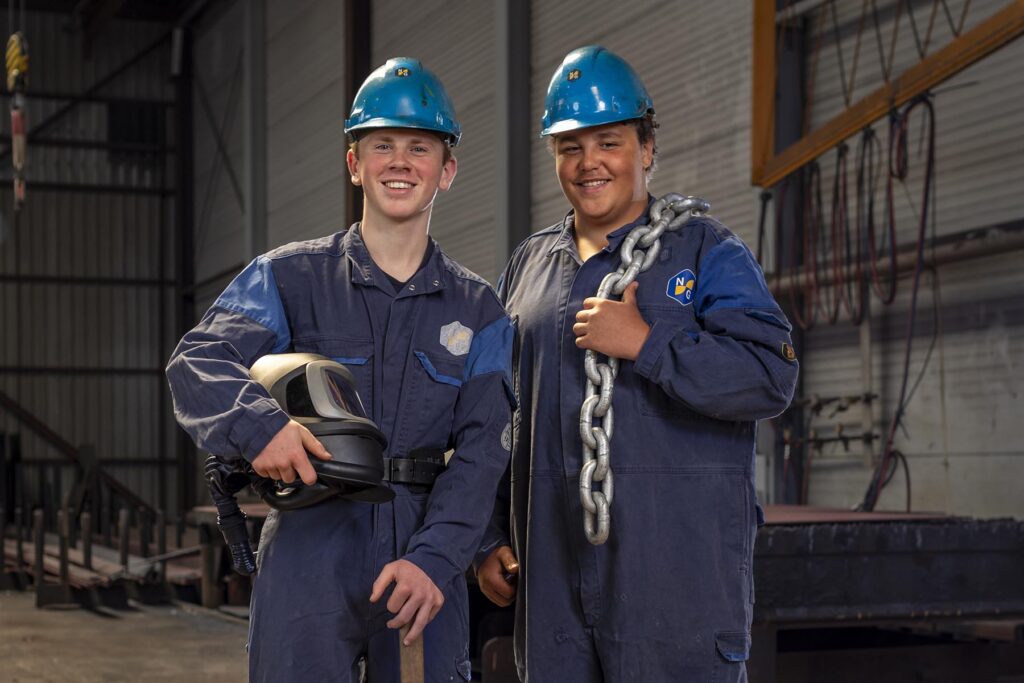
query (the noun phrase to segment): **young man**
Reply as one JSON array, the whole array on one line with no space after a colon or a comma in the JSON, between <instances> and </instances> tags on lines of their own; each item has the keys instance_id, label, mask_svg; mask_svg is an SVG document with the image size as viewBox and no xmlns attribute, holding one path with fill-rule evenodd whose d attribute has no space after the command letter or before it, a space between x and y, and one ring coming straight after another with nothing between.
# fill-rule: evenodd
<instances>
[{"instance_id":1,"label":"young man","mask_svg":"<svg viewBox=\"0 0 1024 683\"><path fill-rule=\"evenodd\" d=\"M790 402L797 373L786 319L768 291L762 273L746 246L717 221L699 216L660 237L660 252L617 301L593 298L603 278L621 265L623 241L634 227L647 222L651 200L646 184L655 158L654 107L642 82L625 61L599 46L571 51L553 77L547 93L542 135L550 139L558 181L572 208L564 220L529 237L514 253L499 283L499 293L518 326L513 378L520 404L514 419L510 527L506 489L481 549L478 576L483 592L500 605L516 600L516 658L524 682L745 681L753 597L751 564L754 535L762 516L754 492L754 447L756 420L779 414ZM583 526L581 408L585 398L584 352L588 349L620 359L612 397L614 431L608 416L611 473L604 477L603 496L611 500L610 534L602 544L589 543ZM515 571L516 559L521 565L517 582L502 576ZM595 504L599 477L591 470Z\"/></svg>"},{"instance_id":2,"label":"young man","mask_svg":"<svg viewBox=\"0 0 1024 683\"><path fill-rule=\"evenodd\" d=\"M366 411L388 439L387 457L401 460L422 449L455 452L431 489L392 483L394 501L377 505L336 498L314 506L277 515L259 550L261 566L253 588L249 647L250 681L356 681L359 659L365 655L370 681L399 680L399 627L410 623L407 645L423 633L427 681L469 680L466 583L461 578L477 547L509 452L501 444L511 414L508 379L513 328L491 288L482 280L447 257L427 235L437 190L449 190L458 166L449 149L460 140L460 128L442 83L415 59L392 59L369 76L357 95L344 129L352 143L346 159L352 182L364 190L363 221L329 237L287 245L257 258L237 277L175 351L167 369L179 422L205 451L248 459L258 474L285 481L316 481L308 456L331 457L304 427L291 420L246 371L260 355L289 351L318 353L343 363L354 375Z\"/></svg>"}]
</instances>

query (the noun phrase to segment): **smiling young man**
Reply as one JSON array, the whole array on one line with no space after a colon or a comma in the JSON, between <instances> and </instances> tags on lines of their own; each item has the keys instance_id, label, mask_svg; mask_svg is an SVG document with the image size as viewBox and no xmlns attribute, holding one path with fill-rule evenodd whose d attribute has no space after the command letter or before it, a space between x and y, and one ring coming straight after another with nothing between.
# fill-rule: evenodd
<instances>
[{"instance_id":1,"label":"smiling young man","mask_svg":"<svg viewBox=\"0 0 1024 683\"><path fill-rule=\"evenodd\" d=\"M547 94L542 133L551 144L558 181L572 209L562 221L533 235L517 248L501 278L499 292L517 325L513 380L520 403L513 421L511 476L500 488L495 513L477 558L477 575L483 592L499 605L516 601L516 656L522 681L636 682L743 681L749 650L753 595L752 558L754 533L762 518L754 493L754 448L756 420L779 414L791 400L797 373L786 319L768 291L762 273L746 246L715 219L700 216L661 236L659 254L616 301L593 298L603 278L621 265L621 246L632 229L649 221L648 179L656 158L654 107L644 85L626 61L599 46L571 51L553 76ZM587 349L620 359L611 401L615 428L608 413L601 425L610 433L610 469L602 490L612 504L608 540L583 529L581 406L586 398L584 356Z\"/></svg>"},{"instance_id":2,"label":"smiling young man","mask_svg":"<svg viewBox=\"0 0 1024 683\"><path fill-rule=\"evenodd\" d=\"M321 354L344 364L353 374L366 412L386 436L394 501L377 505L337 498L303 509L270 514L259 550L261 563L252 594L249 647L250 681L355 681L364 656L369 681L399 681L399 628L410 623L406 644L423 635L426 679L430 681L470 680L465 571L478 545L508 453L501 436L511 420L509 373L512 325L488 284L447 257L428 235L434 198L451 187L458 165L450 151L462 134L443 84L415 59L397 58L374 71L357 94L345 128L351 142L346 161L352 180L366 197L361 223L324 238L286 245L257 258L227 287L196 328L184 336L167 367L178 420L203 450L249 460L258 474L292 483L297 476L310 485L316 478L308 456L331 457L307 429L290 419L262 387L249 378L248 369L263 354L293 351ZM430 483L407 473L441 470ZM455 449L445 469L443 452Z\"/></svg>"}]
</instances>

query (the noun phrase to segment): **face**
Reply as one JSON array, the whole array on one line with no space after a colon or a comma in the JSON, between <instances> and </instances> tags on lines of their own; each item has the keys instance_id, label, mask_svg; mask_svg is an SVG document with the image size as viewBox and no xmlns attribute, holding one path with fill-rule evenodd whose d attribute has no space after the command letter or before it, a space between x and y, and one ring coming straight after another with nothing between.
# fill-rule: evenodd
<instances>
[{"instance_id":1,"label":"face","mask_svg":"<svg viewBox=\"0 0 1024 683\"><path fill-rule=\"evenodd\" d=\"M362 187L367 210L373 211L394 222L404 222L430 212L437 190L448 191L455 177L457 165L454 156L445 161L445 143L437 136L427 131L394 128L372 130L358 140L358 155L350 149L347 155L347 163L353 184Z\"/></svg>"},{"instance_id":2,"label":"face","mask_svg":"<svg viewBox=\"0 0 1024 683\"><path fill-rule=\"evenodd\" d=\"M642 212L647 200L646 168L652 163L653 141L641 146L635 126L630 124L615 123L571 131L555 136L554 149L557 175L563 192L574 208L577 226L613 229L633 220Z\"/></svg>"}]
</instances>

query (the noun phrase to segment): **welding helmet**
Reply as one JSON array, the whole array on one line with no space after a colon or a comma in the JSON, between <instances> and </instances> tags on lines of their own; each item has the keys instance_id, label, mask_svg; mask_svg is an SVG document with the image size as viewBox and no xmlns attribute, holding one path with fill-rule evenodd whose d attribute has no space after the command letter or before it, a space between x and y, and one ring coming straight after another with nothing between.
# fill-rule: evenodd
<instances>
[{"instance_id":1,"label":"welding helmet","mask_svg":"<svg viewBox=\"0 0 1024 683\"><path fill-rule=\"evenodd\" d=\"M445 137L453 147L457 145L461 137L461 129L456 117L454 107L440 79L417 59L407 58L392 58L369 75L355 96L349 118L345 122L345 133L354 140L359 131L380 128L406 128L433 131Z\"/></svg>"},{"instance_id":2,"label":"welding helmet","mask_svg":"<svg viewBox=\"0 0 1024 683\"><path fill-rule=\"evenodd\" d=\"M375 503L386 502L394 497L393 491L383 483L385 436L367 416L358 394L353 376L342 364L320 355L305 353L270 354L257 360L250 369L250 376L262 385L291 418L308 429L321 442L333 458L328 461L310 458L319 480L312 486L306 486L298 479L291 484L264 479L253 486L265 502L278 509L291 509L308 506L334 496Z\"/></svg>"},{"instance_id":3,"label":"welding helmet","mask_svg":"<svg viewBox=\"0 0 1024 683\"><path fill-rule=\"evenodd\" d=\"M600 46L592 45L575 49L567 55L552 77L546 94L541 136L553 135L573 130L641 118L654 111L653 102L643 83L629 64L619 56Z\"/></svg>"}]
</instances>

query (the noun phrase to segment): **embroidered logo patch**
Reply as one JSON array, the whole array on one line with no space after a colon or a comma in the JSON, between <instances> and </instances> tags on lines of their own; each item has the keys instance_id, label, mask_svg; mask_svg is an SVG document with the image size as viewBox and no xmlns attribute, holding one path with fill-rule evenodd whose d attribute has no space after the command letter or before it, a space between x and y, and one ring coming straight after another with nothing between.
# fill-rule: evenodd
<instances>
[{"instance_id":1,"label":"embroidered logo patch","mask_svg":"<svg viewBox=\"0 0 1024 683\"><path fill-rule=\"evenodd\" d=\"M696 282L696 278L693 272L689 269L685 269L670 278L667 283L666 294L669 298L675 300L684 306L690 305L693 301Z\"/></svg>"},{"instance_id":2,"label":"embroidered logo patch","mask_svg":"<svg viewBox=\"0 0 1024 683\"><path fill-rule=\"evenodd\" d=\"M782 355L784 359L791 362L796 360L796 356L795 351L791 345L787 343L783 343L782 348Z\"/></svg>"},{"instance_id":3,"label":"embroidered logo patch","mask_svg":"<svg viewBox=\"0 0 1024 683\"><path fill-rule=\"evenodd\" d=\"M440 328L440 344L452 354L456 356L466 355L470 348L473 337L473 331L456 320Z\"/></svg>"}]
</instances>

